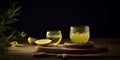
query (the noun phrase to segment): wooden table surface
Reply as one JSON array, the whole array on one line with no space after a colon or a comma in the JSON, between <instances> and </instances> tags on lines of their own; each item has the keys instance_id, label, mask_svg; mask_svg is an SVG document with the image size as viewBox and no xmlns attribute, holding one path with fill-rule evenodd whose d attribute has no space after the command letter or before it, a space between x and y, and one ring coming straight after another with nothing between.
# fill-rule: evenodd
<instances>
[{"instance_id":1,"label":"wooden table surface","mask_svg":"<svg viewBox=\"0 0 120 60\"><path fill-rule=\"evenodd\" d=\"M71 58L67 58L67 60L71 60L76 59L76 60L79 59L84 59L82 60L87 59L91 60L89 59L94 60L94 59L97 60L95 59L101 60L99 59L103 60L107 60L105 59L112 60L114 59L119 60L120 58L120 38L91 38L90 40L95 42L95 44L99 44L108 46L108 51L103 53L98 53L102 55L101 57L97 58L93 56L92 58L85 57ZM64 59L53 57L48 57L40 58L36 58L32 57L32 52L36 51L35 50L35 45L30 45L26 44L25 47L16 47L10 48L9 53L13 55L13 56L17 56L16 57L12 59L19 60L23 59L36 60L41 60L39 59L46 60L62 60ZM63 39L63 41L67 40L68 39Z\"/></svg>"}]
</instances>

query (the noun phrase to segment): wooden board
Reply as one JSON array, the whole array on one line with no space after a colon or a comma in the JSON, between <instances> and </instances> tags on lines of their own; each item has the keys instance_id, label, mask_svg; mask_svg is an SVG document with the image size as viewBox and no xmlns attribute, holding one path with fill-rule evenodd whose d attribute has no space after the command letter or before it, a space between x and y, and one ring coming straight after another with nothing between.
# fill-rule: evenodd
<instances>
[{"instance_id":1,"label":"wooden board","mask_svg":"<svg viewBox=\"0 0 120 60\"><path fill-rule=\"evenodd\" d=\"M52 57L65 58L69 58L67 57L72 58L98 58L105 57L100 54L71 54L63 53L59 54L55 53L51 53L39 52L35 52L31 54L33 55L31 56L38 58L48 57Z\"/></svg>"},{"instance_id":2,"label":"wooden board","mask_svg":"<svg viewBox=\"0 0 120 60\"><path fill-rule=\"evenodd\" d=\"M46 47L36 46L36 52L41 52L54 53L66 53L77 54L75 53L83 54L88 53L86 54L91 53L95 53L106 52L107 50L107 46L100 45L96 45L92 48L86 49L72 48L67 48L63 46L57 47Z\"/></svg>"},{"instance_id":3,"label":"wooden board","mask_svg":"<svg viewBox=\"0 0 120 60\"><path fill-rule=\"evenodd\" d=\"M100 53L107 52L108 48L107 50L107 46L99 45L94 45L94 47L92 48L87 49L75 48L68 48L63 45L62 46L56 47L48 47L36 46L36 51L32 53L34 54L31 55L36 56L40 56L38 57L42 56L40 57L47 56L55 56L60 57L58 56L62 57L60 56L64 57L67 56L65 55L74 57L77 56L75 57L79 56L77 57L82 56L88 56L88 57L93 55L94 56L100 56L95 54Z\"/></svg>"}]
</instances>

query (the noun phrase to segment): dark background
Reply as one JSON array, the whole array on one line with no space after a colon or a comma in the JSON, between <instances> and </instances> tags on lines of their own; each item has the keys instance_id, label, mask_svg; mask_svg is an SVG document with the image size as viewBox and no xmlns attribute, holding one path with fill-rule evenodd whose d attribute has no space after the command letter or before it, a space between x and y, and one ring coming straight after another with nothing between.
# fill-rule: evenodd
<instances>
[{"instance_id":1,"label":"dark background","mask_svg":"<svg viewBox=\"0 0 120 60\"><path fill-rule=\"evenodd\" d=\"M96 0L71 0L67 1L63 0L44 0L0 0L0 11L2 11L5 7L9 6L9 1L15 2L17 1L22 8L21 11L22 11L20 16L19 17L19 21L14 24L13 26L21 31L26 31L28 34L28 36L38 37L42 38L45 37L46 32L47 30L56 29L60 29L62 31L63 37L69 37L69 30L70 26L75 25L86 25L90 26L90 30L91 38L119 38L120 36L119 28L120 22L119 24L119 19L116 18L117 12L118 14L116 7L118 7L117 2L118 1Z\"/></svg>"}]
</instances>

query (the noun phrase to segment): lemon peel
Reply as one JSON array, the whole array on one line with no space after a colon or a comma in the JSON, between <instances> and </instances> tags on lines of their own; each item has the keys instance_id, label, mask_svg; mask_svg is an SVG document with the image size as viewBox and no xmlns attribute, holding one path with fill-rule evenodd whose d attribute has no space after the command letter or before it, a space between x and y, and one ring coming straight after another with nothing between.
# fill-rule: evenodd
<instances>
[{"instance_id":1,"label":"lemon peel","mask_svg":"<svg viewBox=\"0 0 120 60\"><path fill-rule=\"evenodd\" d=\"M12 41L11 43L10 41L11 47L24 47L26 45L22 44L21 44L16 41Z\"/></svg>"}]
</instances>

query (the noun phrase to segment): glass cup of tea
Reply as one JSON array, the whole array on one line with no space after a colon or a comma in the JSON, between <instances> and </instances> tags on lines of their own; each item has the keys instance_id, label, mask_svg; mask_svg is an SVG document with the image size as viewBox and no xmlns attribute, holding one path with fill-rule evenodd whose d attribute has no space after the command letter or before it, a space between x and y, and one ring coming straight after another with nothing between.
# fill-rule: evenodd
<instances>
[{"instance_id":1,"label":"glass cup of tea","mask_svg":"<svg viewBox=\"0 0 120 60\"><path fill-rule=\"evenodd\" d=\"M62 34L60 30L49 30L48 32L47 30L46 37L46 38L52 40L52 41L50 45L56 46L61 42L62 38Z\"/></svg>"},{"instance_id":2,"label":"glass cup of tea","mask_svg":"<svg viewBox=\"0 0 120 60\"><path fill-rule=\"evenodd\" d=\"M73 43L81 44L86 43L87 43L90 37L90 31L89 33L90 29L89 31L89 26L71 26L70 29L70 38Z\"/></svg>"}]
</instances>

